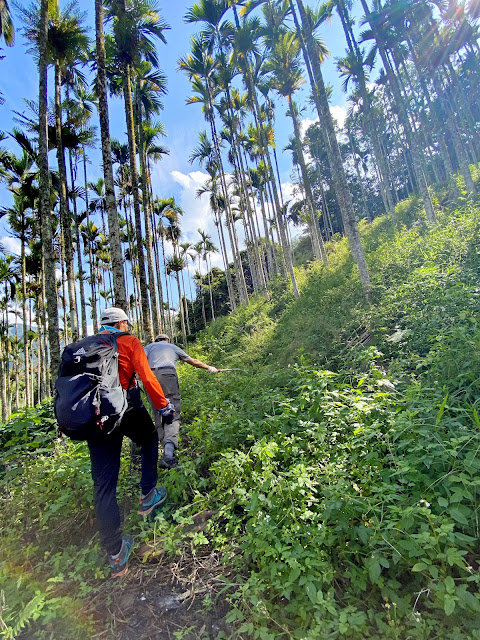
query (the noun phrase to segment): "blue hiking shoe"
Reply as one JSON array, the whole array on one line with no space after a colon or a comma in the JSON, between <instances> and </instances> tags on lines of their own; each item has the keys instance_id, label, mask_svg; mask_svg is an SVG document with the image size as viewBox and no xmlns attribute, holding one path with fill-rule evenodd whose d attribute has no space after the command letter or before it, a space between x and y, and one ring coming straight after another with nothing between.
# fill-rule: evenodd
<instances>
[{"instance_id":1,"label":"blue hiking shoe","mask_svg":"<svg viewBox=\"0 0 480 640\"><path fill-rule=\"evenodd\" d=\"M165 502L167 496L167 492L166 487L162 486L158 488L154 488L145 496L141 496L139 500L140 504L139 505L138 514L146 516L150 514L155 507L159 506Z\"/></svg>"},{"instance_id":2,"label":"blue hiking shoe","mask_svg":"<svg viewBox=\"0 0 480 640\"><path fill-rule=\"evenodd\" d=\"M119 553L115 555L109 555L111 573L111 577L114 578L120 577L126 574L128 570L128 560L133 542L133 536L126 534L122 536L122 544Z\"/></svg>"}]
</instances>

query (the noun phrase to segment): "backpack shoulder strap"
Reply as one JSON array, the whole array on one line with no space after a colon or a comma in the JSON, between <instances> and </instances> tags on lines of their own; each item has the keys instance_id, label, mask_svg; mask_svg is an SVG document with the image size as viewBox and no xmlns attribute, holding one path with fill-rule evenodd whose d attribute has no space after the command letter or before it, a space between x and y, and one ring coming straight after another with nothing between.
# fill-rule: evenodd
<instances>
[{"instance_id":1,"label":"backpack shoulder strap","mask_svg":"<svg viewBox=\"0 0 480 640\"><path fill-rule=\"evenodd\" d=\"M116 332L114 333L108 334L114 336L115 340L115 341L120 337L126 335L131 335L131 333L129 332ZM135 370L133 370L132 375L128 384L126 391L127 391L131 388L135 375Z\"/></svg>"}]
</instances>

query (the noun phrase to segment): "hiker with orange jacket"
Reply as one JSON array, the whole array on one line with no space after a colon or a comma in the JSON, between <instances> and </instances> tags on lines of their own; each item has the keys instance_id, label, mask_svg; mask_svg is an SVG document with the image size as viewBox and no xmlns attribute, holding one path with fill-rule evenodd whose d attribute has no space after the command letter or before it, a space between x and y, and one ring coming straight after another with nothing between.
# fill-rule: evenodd
<instances>
[{"instance_id":1,"label":"hiker with orange jacket","mask_svg":"<svg viewBox=\"0 0 480 640\"><path fill-rule=\"evenodd\" d=\"M101 327L98 333L123 333L117 338L118 352L118 365L120 384L127 393L128 407L118 427L110 434L101 433L87 441L90 453L92 478L94 482L94 500L96 515L101 541L109 556L112 577L118 577L127 573L127 563L133 541L132 536L121 533L120 513L116 498L116 494L123 436L127 436L141 448L141 494L138 514L147 515L166 500L166 488L162 486L157 489L158 436L153 422L140 397L140 390L135 381L135 373L139 376L155 407L165 422L172 422L175 414L173 405L165 397L161 386L150 368L142 345L139 339L128 333L131 323L126 313L120 308L111 307L104 310L101 315Z\"/></svg>"}]
</instances>

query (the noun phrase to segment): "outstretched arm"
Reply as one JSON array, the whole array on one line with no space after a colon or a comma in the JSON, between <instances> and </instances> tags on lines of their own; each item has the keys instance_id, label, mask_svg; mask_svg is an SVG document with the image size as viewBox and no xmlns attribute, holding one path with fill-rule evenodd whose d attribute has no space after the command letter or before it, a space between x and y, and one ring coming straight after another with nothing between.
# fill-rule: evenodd
<instances>
[{"instance_id":1,"label":"outstretched arm","mask_svg":"<svg viewBox=\"0 0 480 640\"><path fill-rule=\"evenodd\" d=\"M189 357L185 362L197 368L205 369L206 370L210 373L218 373L218 369L212 366L210 366L197 359Z\"/></svg>"}]
</instances>

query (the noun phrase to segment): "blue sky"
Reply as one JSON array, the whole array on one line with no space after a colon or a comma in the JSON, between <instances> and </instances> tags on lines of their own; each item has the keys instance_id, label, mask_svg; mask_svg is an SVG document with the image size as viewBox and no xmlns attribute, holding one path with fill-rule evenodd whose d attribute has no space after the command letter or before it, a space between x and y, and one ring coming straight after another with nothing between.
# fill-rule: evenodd
<instances>
[{"instance_id":1,"label":"blue sky","mask_svg":"<svg viewBox=\"0 0 480 640\"><path fill-rule=\"evenodd\" d=\"M190 93L190 86L186 76L177 70L177 59L189 52L190 38L198 29L194 25L184 24L183 17L191 3L177 2L160 3L162 16L171 27L166 33L167 45L159 44L159 57L162 69L168 79L168 94L164 99L165 108L161 116L168 135L163 142L171 153L155 166L152 177L154 193L161 197L175 196L177 202L184 210L182 225L185 239L192 242L199 240L196 230L199 226L212 234L216 243L216 230L208 210L207 197L202 200L195 199L195 191L205 181L206 175L199 166L189 164L188 157L197 143L198 132L207 128L199 105L187 106L185 102ZM15 124L13 111L26 111L23 99L38 100L37 70L33 58L27 51L27 45L21 31L21 18L13 7L15 27L17 31L16 42L13 48L3 47L4 60L0 61L0 87L5 98L5 104L0 107L0 130L9 131ZM323 68L326 82L333 85L332 105L335 114L340 114L346 99L340 88L340 82L335 67L335 57L344 56L345 46L343 34L338 18L334 17L333 21L324 25L320 34L331 53ZM292 171L291 152L281 152L292 132L290 120L285 117L286 105L283 100L278 100L276 109L277 119L276 133L282 183L288 194ZM126 129L122 100L110 100L111 136L126 141ZM86 12L91 37L94 38L94 1L80 0L79 7ZM89 181L101 177L100 152L92 152L89 173ZM315 119L314 110L298 95L297 100L306 106L303 116L306 124ZM0 185L0 207L11 205L11 195ZM0 240L13 248L6 238L9 234L5 221L0 221ZM50 153L50 162L55 165L54 151ZM14 144L2 143L17 151ZM98 122L95 114L94 123L98 130ZM215 262L220 266L220 256ZM309 2L313 6L317 6L317 2ZM307 91L307 83L303 92Z\"/></svg>"}]
</instances>

